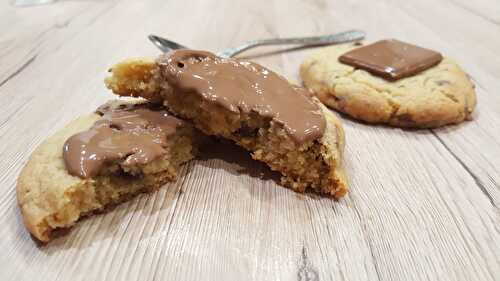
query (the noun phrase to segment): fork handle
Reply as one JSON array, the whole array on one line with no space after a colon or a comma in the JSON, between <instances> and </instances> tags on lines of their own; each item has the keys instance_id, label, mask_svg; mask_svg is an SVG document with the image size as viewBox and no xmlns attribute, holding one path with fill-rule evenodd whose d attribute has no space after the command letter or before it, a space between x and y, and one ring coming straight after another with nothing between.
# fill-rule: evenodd
<instances>
[{"instance_id":1,"label":"fork handle","mask_svg":"<svg viewBox=\"0 0 500 281\"><path fill-rule=\"evenodd\" d=\"M295 44L304 45L322 45L343 43L357 41L362 40L365 36L364 31L354 30L344 32L321 36L308 37L290 38L283 38L269 39L250 41L241 46L233 48L230 48L220 52L218 55L224 57L231 57L242 52L247 50L258 46L273 45Z\"/></svg>"}]
</instances>

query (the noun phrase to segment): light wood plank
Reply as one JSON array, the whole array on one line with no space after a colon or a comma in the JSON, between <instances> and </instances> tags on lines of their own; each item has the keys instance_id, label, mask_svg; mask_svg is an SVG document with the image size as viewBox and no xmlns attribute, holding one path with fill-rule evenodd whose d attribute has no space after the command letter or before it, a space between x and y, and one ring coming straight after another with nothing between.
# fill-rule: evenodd
<instances>
[{"instance_id":1,"label":"light wood plank","mask_svg":"<svg viewBox=\"0 0 500 281\"><path fill-rule=\"evenodd\" d=\"M289 280L495 280L500 273L498 190L500 149L498 98L493 89L498 89L498 57L493 56L500 40L486 40L488 32L498 32L498 27L477 14L492 17L491 2L484 1L479 5L466 4L475 14L450 2L435 2L311 1L141 1L124 0L120 1L71 1L33 8L0 10L0 24L20 24L0 36L0 81L14 74L0 89L0 170L0 187L5 194L0 200L1 241L0 270L4 279L81 280ZM225 145L215 146L212 153L187 165L180 180L154 194L141 196L106 214L85 220L68 234L45 247L37 247L30 239L21 223L14 196L15 177L35 146L70 120L111 98L101 83L107 67L118 60L129 56L154 56L159 52L143 38L150 33L157 33L194 47L216 50L255 38L320 34L340 31L351 28L367 30L370 40L393 37L438 49L458 59L478 82L479 112L474 121L458 126L431 131L410 131L365 125L344 119L347 138L346 164L351 183L351 193L339 202L309 194L300 195L277 185L268 169L253 162L244 151ZM297 66L310 50L257 57L265 49L248 53L256 60L298 82ZM42 31L66 20L63 28L54 28L42 35ZM460 25L460 19L474 25ZM484 42L475 53L478 40Z\"/></svg>"}]
</instances>

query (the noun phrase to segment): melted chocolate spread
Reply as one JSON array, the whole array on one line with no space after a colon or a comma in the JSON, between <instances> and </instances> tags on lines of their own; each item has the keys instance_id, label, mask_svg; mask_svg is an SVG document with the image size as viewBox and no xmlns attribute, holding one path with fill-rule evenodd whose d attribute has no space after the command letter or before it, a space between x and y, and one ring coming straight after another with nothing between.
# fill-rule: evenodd
<instances>
[{"instance_id":1,"label":"melted chocolate spread","mask_svg":"<svg viewBox=\"0 0 500 281\"><path fill-rule=\"evenodd\" d=\"M271 71L255 63L234 59L227 59L218 57L208 52L189 50L177 50L166 54L158 60L163 78L180 94L187 92L194 92L207 101L216 103L233 112L242 112L246 113L255 112L262 116L271 118L282 125L293 140L299 143L303 143L320 138L324 133L326 122L319 106L311 99L307 90L290 84L286 79Z\"/></svg>"},{"instance_id":2,"label":"melted chocolate spread","mask_svg":"<svg viewBox=\"0 0 500 281\"><path fill-rule=\"evenodd\" d=\"M66 167L70 174L82 178L94 177L100 173L104 165L119 160L119 164L124 167L147 163L158 158L166 153L167 141L168 136L175 133L177 127L182 124L181 120L169 115L165 110L148 104L126 104L115 107L108 105L101 106L96 112L103 116L92 127L85 131L74 135L65 142L63 149L63 156Z\"/></svg>"}]
</instances>

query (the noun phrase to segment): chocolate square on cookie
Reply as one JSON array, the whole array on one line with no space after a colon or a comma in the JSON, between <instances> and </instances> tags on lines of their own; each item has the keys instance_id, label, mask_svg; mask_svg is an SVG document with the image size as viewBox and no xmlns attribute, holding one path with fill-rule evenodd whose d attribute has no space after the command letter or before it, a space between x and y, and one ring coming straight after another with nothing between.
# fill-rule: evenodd
<instances>
[{"instance_id":1,"label":"chocolate square on cookie","mask_svg":"<svg viewBox=\"0 0 500 281\"><path fill-rule=\"evenodd\" d=\"M441 54L435 51L413 45L392 39L390 40L381 40L369 45L352 50L339 57L340 62L365 70L377 76L390 80L395 80L414 75L431 67L439 63L443 58Z\"/></svg>"}]
</instances>

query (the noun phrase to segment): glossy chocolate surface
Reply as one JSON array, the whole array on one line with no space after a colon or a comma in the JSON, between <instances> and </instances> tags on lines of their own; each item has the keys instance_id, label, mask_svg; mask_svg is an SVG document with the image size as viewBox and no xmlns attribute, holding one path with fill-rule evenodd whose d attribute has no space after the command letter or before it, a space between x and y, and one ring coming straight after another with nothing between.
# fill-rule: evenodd
<instances>
[{"instance_id":1,"label":"glossy chocolate surface","mask_svg":"<svg viewBox=\"0 0 500 281\"><path fill-rule=\"evenodd\" d=\"M290 84L286 79L256 63L235 59L228 59L220 58L208 52L189 50L179 50L168 53L157 60L164 78L180 95L184 92L194 92L207 101L216 103L233 112L257 113L261 116L268 117L282 124L292 139L299 143L303 143L320 138L324 133L326 122L320 108L312 99L306 89Z\"/></svg>"},{"instance_id":2,"label":"glossy chocolate surface","mask_svg":"<svg viewBox=\"0 0 500 281\"><path fill-rule=\"evenodd\" d=\"M177 127L182 124L182 121L172 116L164 109L148 104L126 104L115 106L106 105L101 107L96 111L103 117L86 131L74 135L65 142L63 149L63 156L68 172L72 175L82 178L94 177L100 173L104 165L116 161L122 167L145 164L162 156L166 153L167 141L168 136L175 133Z\"/></svg>"},{"instance_id":3,"label":"glossy chocolate surface","mask_svg":"<svg viewBox=\"0 0 500 281\"><path fill-rule=\"evenodd\" d=\"M392 39L379 41L372 44L357 48L346 53L339 57L339 61L357 68L363 69L377 76L390 80L396 80L417 74L437 64L443 59L440 53L396 40Z\"/></svg>"}]
</instances>

